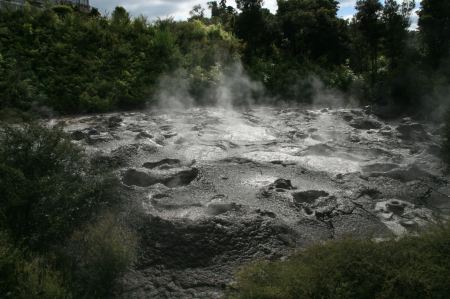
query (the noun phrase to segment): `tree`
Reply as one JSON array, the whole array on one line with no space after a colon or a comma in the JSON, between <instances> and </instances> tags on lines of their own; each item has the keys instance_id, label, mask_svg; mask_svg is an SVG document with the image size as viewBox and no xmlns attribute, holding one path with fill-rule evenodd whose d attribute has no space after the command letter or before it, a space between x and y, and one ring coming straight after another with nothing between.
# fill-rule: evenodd
<instances>
[{"instance_id":1,"label":"tree","mask_svg":"<svg viewBox=\"0 0 450 299\"><path fill-rule=\"evenodd\" d=\"M131 22L129 13L123 8L123 7L119 6L118 7L117 6L112 14L112 23L116 25L122 26L127 25Z\"/></svg>"},{"instance_id":2,"label":"tree","mask_svg":"<svg viewBox=\"0 0 450 299\"><path fill-rule=\"evenodd\" d=\"M231 6L227 6L226 0L221 0L219 4L217 1L214 1L208 2L208 6L211 11L211 18L213 22L214 23L218 23L222 24L227 31L233 31L235 23L235 19L237 14L236 10Z\"/></svg>"},{"instance_id":3,"label":"tree","mask_svg":"<svg viewBox=\"0 0 450 299\"><path fill-rule=\"evenodd\" d=\"M249 61L252 58L257 58L271 51L271 47L276 39L276 22L275 17L268 9L262 8L263 1L259 0L241 0L236 1L238 9L242 11L236 18L234 33L246 43L245 60Z\"/></svg>"},{"instance_id":4,"label":"tree","mask_svg":"<svg viewBox=\"0 0 450 299\"><path fill-rule=\"evenodd\" d=\"M399 66L401 60L407 46L408 33L408 29L410 25L410 19L411 13L415 6L415 1L404 0L401 5L395 0L386 0L383 10L382 21L384 26L383 43L384 52L389 61L390 69L394 69Z\"/></svg>"},{"instance_id":5,"label":"tree","mask_svg":"<svg viewBox=\"0 0 450 299\"><path fill-rule=\"evenodd\" d=\"M252 10L259 10L261 9L264 2L263 0L236 0L236 4L238 9L244 12Z\"/></svg>"},{"instance_id":6,"label":"tree","mask_svg":"<svg viewBox=\"0 0 450 299\"><path fill-rule=\"evenodd\" d=\"M422 0L421 5L421 9L419 12L419 27L422 40L424 45L426 57L427 57L428 61L433 68L437 68L444 58L448 57L450 53L450 1L442 0Z\"/></svg>"},{"instance_id":7,"label":"tree","mask_svg":"<svg viewBox=\"0 0 450 299\"><path fill-rule=\"evenodd\" d=\"M346 54L346 25L345 21L337 17L338 5L338 1L330 0L278 0L278 8L277 17L280 24L283 37L288 43L288 47L291 53L303 59L308 59L316 61L321 61L332 65L341 63L345 60Z\"/></svg>"},{"instance_id":8,"label":"tree","mask_svg":"<svg viewBox=\"0 0 450 299\"><path fill-rule=\"evenodd\" d=\"M205 9L200 5L195 5L189 13L190 16L189 20L204 20L205 16Z\"/></svg>"},{"instance_id":9,"label":"tree","mask_svg":"<svg viewBox=\"0 0 450 299\"><path fill-rule=\"evenodd\" d=\"M366 63L369 67L371 86L375 84L378 71L378 56L380 51L383 34L383 26L381 16L383 7L379 0L358 0L355 7L357 12L353 20L358 36L360 37L361 45L364 49L363 56L368 58Z\"/></svg>"}]
</instances>

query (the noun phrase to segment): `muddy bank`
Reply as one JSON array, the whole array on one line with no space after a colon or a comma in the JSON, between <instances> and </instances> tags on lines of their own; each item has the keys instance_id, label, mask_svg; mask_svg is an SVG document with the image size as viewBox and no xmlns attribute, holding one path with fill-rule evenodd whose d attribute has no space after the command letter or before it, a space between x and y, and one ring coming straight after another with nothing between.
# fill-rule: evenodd
<instances>
[{"instance_id":1,"label":"muddy bank","mask_svg":"<svg viewBox=\"0 0 450 299\"><path fill-rule=\"evenodd\" d=\"M61 119L74 141L84 147L98 166L113 168L121 180L129 199L140 211L138 228L142 241L140 258L136 266L124 279L124 288L117 292L118 298L219 298L231 280L234 272L242 263L261 258L279 259L294 250L316 241L352 236L360 238L383 238L417 231L447 214L450 207L448 179L443 173L443 165L439 157L440 147L439 128L407 119L385 122L359 109L315 110L259 107L243 111L230 111L217 108L199 108L178 112L159 111L117 114Z\"/></svg>"}]
</instances>

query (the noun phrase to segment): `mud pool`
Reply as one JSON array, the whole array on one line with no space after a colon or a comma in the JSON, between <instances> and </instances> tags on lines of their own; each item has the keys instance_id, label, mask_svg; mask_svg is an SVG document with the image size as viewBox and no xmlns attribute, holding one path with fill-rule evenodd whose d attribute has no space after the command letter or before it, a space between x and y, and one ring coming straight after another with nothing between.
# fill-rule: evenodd
<instances>
[{"instance_id":1,"label":"mud pool","mask_svg":"<svg viewBox=\"0 0 450 299\"><path fill-rule=\"evenodd\" d=\"M363 109L281 109L266 107L258 107L239 111L216 108L195 108L183 111L157 111L125 113L58 119L76 142L84 147L94 163L112 168L120 179L127 199L140 211L139 233L142 240L142 253L136 266L124 279L124 288L116 291L119 298L219 298L230 283L238 265L257 259L278 259L313 242L350 236L361 238L383 238L416 232L428 224L446 217L450 209L448 178L443 175L444 166L439 157L442 128L430 124L418 123L408 118L385 122Z\"/></svg>"}]
</instances>

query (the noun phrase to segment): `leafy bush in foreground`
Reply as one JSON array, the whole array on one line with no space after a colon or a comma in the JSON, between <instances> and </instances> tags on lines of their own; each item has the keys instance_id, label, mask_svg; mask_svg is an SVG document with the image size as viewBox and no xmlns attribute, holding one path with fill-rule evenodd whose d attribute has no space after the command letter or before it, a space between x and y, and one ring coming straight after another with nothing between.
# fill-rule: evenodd
<instances>
[{"instance_id":1,"label":"leafy bush in foreground","mask_svg":"<svg viewBox=\"0 0 450 299\"><path fill-rule=\"evenodd\" d=\"M450 225L445 228L439 228L418 237L406 237L396 241L387 241L381 242L349 240L335 241L311 247L294 255L285 261L271 262L259 262L245 267L237 276L236 290L228 297L250 299L329 298L447 298L450 293Z\"/></svg>"},{"instance_id":2,"label":"leafy bush in foreground","mask_svg":"<svg viewBox=\"0 0 450 299\"><path fill-rule=\"evenodd\" d=\"M93 169L88 162L82 151L69 140L63 131L57 128L47 128L34 124L24 124L20 126L3 126L0 130L0 297L20 298L104 298L110 296L118 277L122 275L133 261L135 249L135 237L115 213L104 214L119 203L114 181L106 174Z\"/></svg>"},{"instance_id":3,"label":"leafy bush in foreground","mask_svg":"<svg viewBox=\"0 0 450 299\"><path fill-rule=\"evenodd\" d=\"M44 260L39 258L30 259L31 261L27 259L22 251L10 244L4 234L0 232L0 294L2 294L2 298L18 298L22 299L33 298L52 299L61 298L70 298L69 292L64 288L60 273L52 270L46 265Z\"/></svg>"},{"instance_id":4,"label":"leafy bush in foreground","mask_svg":"<svg viewBox=\"0 0 450 299\"><path fill-rule=\"evenodd\" d=\"M23 243L33 249L44 250L63 241L73 230L91 217L102 207L109 204L115 197L107 191L112 189L112 182L90 168L80 149L71 143L62 131L58 129L49 129L33 125L25 125L21 128L3 127L0 132L0 227L9 232L12 239L17 242Z\"/></svg>"},{"instance_id":5,"label":"leafy bush in foreground","mask_svg":"<svg viewBox=\"0 0 450 299\"><path fill-rule=\"evenodd\" d=\"M116 284L118 279L134 261L136 257L136 238L134 234L121 223L113 213L106 213L100 217L95 223L87 225L84 229L76 231L72 237L66 250L73 268L73 284L72 288L81 296L84 294L88 294L93 297L98 298L108 297Z\"/></svg>"}]
</instances>

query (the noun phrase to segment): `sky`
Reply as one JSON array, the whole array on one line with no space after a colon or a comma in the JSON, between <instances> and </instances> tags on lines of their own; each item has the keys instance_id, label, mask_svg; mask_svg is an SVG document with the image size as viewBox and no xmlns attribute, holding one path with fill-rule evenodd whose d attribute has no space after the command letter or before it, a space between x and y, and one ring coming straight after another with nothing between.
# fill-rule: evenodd
<instances>
[{"instance_id":1,"label":"sky","mask_svg":"<svg viewBox=\"0 0 450 299\"><path fill-rule=\"evenodd\" d=\"M150 21L159 18L173 17L177 20L185 19L189 17L189 12L195 4L201 4L206 8L206 3L211 0L90 0L91 5L98 8L103 13L111 13L116 6L122 6L125 8L134 16L145 15ZM338 0L340 3L340 7L339 16L348 19L354 14L354 8L356 0ZM275 13L277 9L276 0L264 0L264 6ZM413 13L412 28L416 28L417 18L415 13ZM234 0L228 0L227 2L231 5L235 6Z\"/></svg>"}]
</instances>

